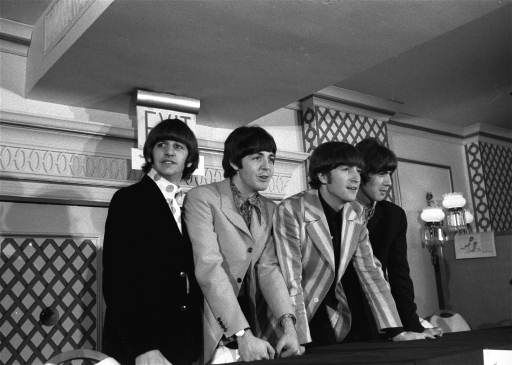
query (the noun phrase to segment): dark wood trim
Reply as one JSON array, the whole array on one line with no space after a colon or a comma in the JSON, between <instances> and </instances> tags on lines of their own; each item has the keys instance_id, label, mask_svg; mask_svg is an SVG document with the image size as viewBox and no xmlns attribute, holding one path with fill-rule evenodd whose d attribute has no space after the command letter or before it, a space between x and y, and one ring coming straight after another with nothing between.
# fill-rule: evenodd
<instances>
[{"instance_id":1,"label":"dark wood trim","mask_svg":"<svg viewBox=\"0 0 512 365\"><path fill-rule=\"evenodd\" d=\"M0 40L3 40L17 44L23 45L25 46L29 46L31 42L31 40L24 37L6 33L2 32L0 32Z\"/></svg>"},{"instance_id":2,"label":"dark wood trim","mask_svg":"<svg viewBox=\"0 0 512 365\"><path fill-rule=\"evenodd\" d=\"M51 205L81 206L92 207L101 207L105 208L109 207L109 202L93 201L86 200L66 199L51 198L37 197L22 197L12 196L0 195L0 202L26 203L36 204Z\"/></svg>"}]
</instances>

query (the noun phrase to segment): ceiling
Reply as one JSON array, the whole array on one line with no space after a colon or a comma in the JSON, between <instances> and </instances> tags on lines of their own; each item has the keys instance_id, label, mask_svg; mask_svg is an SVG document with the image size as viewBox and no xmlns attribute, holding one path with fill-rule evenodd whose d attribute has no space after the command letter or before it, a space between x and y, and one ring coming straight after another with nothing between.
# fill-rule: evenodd
<instances>
[{"instance_id":1,"label":"ceiling","mask_svg":"<svg viewBox=\"0 0 512 365\"><path fill-rule=\"evenodd\" d=\"M26 97L35 99L125 113L130 109L134 89L139 88L197 98L202 101L198 120L211 125L228 126L244 124L331 85L395 101L397 118L410 115L451 125L464 126L481 123L512 129L512 2L507 0L442 1L337 1L333 0L301 1L258 0L248 1L129 1L115 0L102 11L89 16L90 23L76 36L66 40L66 48L27 84ZM52 1L1 0L1 17L36 26L41 15Z\"/></svg>"}]
</instances>

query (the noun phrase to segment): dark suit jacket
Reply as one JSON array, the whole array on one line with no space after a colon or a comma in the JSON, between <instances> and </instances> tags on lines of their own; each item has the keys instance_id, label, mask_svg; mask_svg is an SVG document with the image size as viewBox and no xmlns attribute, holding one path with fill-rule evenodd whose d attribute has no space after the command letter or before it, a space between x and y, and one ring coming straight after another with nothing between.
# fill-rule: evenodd
<instances>
[{"instance_id":1,"label":"dark suit jacket","mask_svg":"<svg viewBox=\"0 0 512 365\"><path fill-rule=\"evenodd\" d=\"M155 183L145 175L141 181L131 186L121 189L115 193L110 204L105 230L105 237L103 247L103 290L106 306L102 351L113 357L123 364L133 364L135 357L150 350L158 349L173 365L186 364L198 357L202 340L200 304L202 300L194 275L191 248L188 237L181 234L166 201Z\"/></svg>"},{"instance_id":2,"label":"dark suit jacket","mask_svg":"<svg viewBox=\"0 0 512 365\"><path fill-rule=\"evenodd\" d=\"M414 292L407 260L407 244L406 240L407 222L405 213L402 208L388 201L377 202L374 214L367 225L370 241L375 257L381 262L382 268L391 287L391 291L396 304L399 315L405 330L422 332L423 328L419 322L414 301ZM378 330L354 270L349 266L342 280L352 314L352 327L346 341L362 341L381 337ZM385 337L395 336L395 332L387 333Z\"/></svg>"},{"instance_id":3,"label":"dark suit jacket","mask_svg":"<svg viewBox=\"0 0 512 365\"><path fill-rule=\"evenodd\" d=\"M407 225L407 220L404 210L400 207L388 201L381 201L376 204L375 213L367 225L369 231L370 241L375 255L379 260L390 284L392 293L402 322L405 330L418 332L422 332L423 328L416 313L417 308L414 302L414 291L407 259L407 243L406 239Z\"/></svg>"}]
</instances>

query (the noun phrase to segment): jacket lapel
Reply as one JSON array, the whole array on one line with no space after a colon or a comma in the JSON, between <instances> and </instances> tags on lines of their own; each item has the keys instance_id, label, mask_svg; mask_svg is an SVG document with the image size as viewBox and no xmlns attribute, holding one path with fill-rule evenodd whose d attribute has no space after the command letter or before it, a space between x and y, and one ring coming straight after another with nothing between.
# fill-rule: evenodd
<instances>
[{"instance_id":1,"label":"jacket lapel","mask_svg":"<svg viewBox=\"0 0 512 365\"><path fill-rule=\"evenodd\" d=\"M351 253L358 243L356 236L356 241L354 241L354 233L357 224L361 222L362 207L356 202L349 202L344 205L340 248L340 259L336 282L339 282L349 262L352 257Z\"/></svg>"},{"instance_id":2,"label":"jacket lapel","mask_svg":"<svg viewBox=\"0 0 512 365\"><path fill-rule=\"evenodd\" d=\"M155 216L162 220L168 221L172 228L180 235L183 235L180 231L169 207L162 193L154 181L145 174L141 180L141 186L143 189L146 200L155 202L151 204L151 205L155 211Z\"/></svg>"},{"instance_id":3,"label":"jacket lapel","mask_svg":"<svg viewBox=\"0 0 512 365\"><path fill-rule=\"evenodd\" d=\"M333 272L335 271L334 258L334 252L332 246L331 234L328 225L318 194L318 190L314 189L304 193L304 216L306 227L306 231L315 245L327 261Z\"/></svg>"},{"instance_id":4,"label":"jacket lapel","mask_svg":"<svg viewBox=\"0 0 512 365\"><path fill-rule=\"evenodd\" d=\"M251 232L250 232L248 227L240 213L235 205L229 179L225 179L219 183L219 187L221 203L221 210L232 224L252 238Z\"/></svg>"}]
</instances>

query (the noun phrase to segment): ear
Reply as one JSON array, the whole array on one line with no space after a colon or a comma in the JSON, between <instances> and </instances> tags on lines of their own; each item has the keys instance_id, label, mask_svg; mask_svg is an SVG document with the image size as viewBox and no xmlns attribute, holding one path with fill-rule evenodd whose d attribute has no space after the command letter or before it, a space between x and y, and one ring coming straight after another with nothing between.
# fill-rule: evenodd
<instances>
[{"instance_id":1,"label":"ear","mask_svg":"<svg viewBox=\"0 0 512 365\"><path fill-rule=\"evenodd\" d=\"M239 172L237 171L241 168L237 166L237 165L230 161L229 163L232 168L236 171Z\"/></svg>"},{"instance_id":2,"label":"ear","mask_svg":"<svg viewBox=\"0 0 512 365\"><path fill-rule=\"evenodd\" d=\"M188 162L188 164L187 162L185 166L188 168L192 166L192 162Z\"/></svg>"},{"instance_id":3,"label":"ear","mask_svg":"<svg viewBox=\"0 0 512 365\"><path fill-rule=\"evenodd\" d=\"M317 174L318 180L319 180L321 184L328 184L329 179L328 175L330 174L328 173L319 173Z\"/></svg>"}]
</instances>

